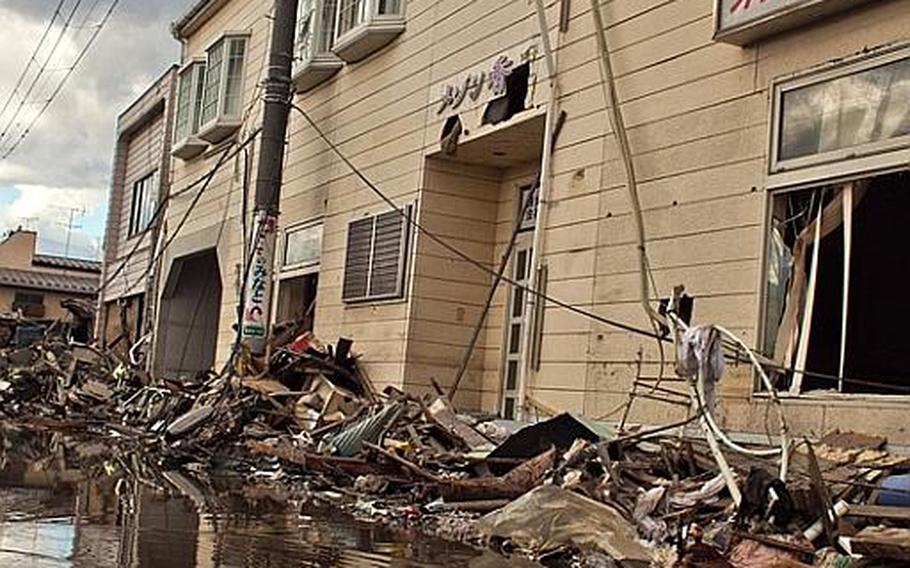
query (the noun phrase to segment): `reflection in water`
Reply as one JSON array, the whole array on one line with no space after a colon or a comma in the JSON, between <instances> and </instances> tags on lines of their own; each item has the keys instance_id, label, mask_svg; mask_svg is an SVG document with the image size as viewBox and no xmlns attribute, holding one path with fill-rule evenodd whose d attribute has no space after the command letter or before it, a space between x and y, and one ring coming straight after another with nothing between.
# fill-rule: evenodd
<instances>
[{"instance_id":1,"label":"reflection in water","mask_svg":"<svg viewBox=\"0 0 910 568\"><path fill-rule=\"evenodd\" d=\"M408 535L396 535L375 526L361 523L325 508L317 508L290 497L279 497L275 491L241 487L220 478L198 482L185 473L152 471L133 455L112 455L107 444L69 440L56 433L39 433L0 429L0 565L19 568L120 566L134 568L328 566L439 566L492 567L509 565L503 558L456 544Z\"/></svg>"}]
</instances>

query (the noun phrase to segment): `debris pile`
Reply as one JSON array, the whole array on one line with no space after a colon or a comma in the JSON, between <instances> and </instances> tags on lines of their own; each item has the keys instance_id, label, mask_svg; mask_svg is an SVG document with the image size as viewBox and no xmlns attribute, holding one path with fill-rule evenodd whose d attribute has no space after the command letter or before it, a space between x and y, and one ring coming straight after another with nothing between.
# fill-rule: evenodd
<instances>
[{"instance_id":1,"label":"debris pile","mask_svg":"<svg viewBox=\"0 0 910 568\"><path fill-rule=\"evenodd\" d=\"M729 452L723 465L706 439L684 425L671 430L618 429L608 424L564 413L531 425L460 414L444 394L419 398L391 388L378 392L362 369L348 339L327 347L309 334L291 335L274 343L265 371L242 365L222 374L206 373L185 380L159 380L102 350L52 339L0 350L0 411L8 419L24 422L42 420L93 429L108 439L127 438L170 468L184 467L197 471L228 467L254 481L307 487L317 497L356 515L491 547L506 555L521 554L547 565L658 566L856 566L873 557L879 566L900 565L910 552L910 461L885 451L886 439L834 431L814 444L806 440L792 445L785 469L776 458Z\"/></svg>"}]
</instances>

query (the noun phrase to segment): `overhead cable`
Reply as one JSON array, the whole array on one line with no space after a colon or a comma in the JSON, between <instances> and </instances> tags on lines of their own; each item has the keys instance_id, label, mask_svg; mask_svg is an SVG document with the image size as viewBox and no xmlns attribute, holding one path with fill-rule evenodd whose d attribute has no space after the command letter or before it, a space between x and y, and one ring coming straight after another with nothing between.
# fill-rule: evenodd
<instances>
[{"instance_id":1,"label":"overhead cable","mask_svg":"<svg viewBox=\"0 0 910 568\"><path fill-rule=\"evenodd\" d=\"M8 158L28 135L33 127L47 110L62 90L70 76L71 76L85 56L99 34L104 27L120 0L113 0L99 24L94 30L88 41L79 53L71 67L67 71L55 89L42 107L18 138L8 150L0 156L0 160Z\"/></svg>"},{"instance_id":2,"label":"overhead cable","mask_svg":"<svg viewBox=\"0 0 910 568\"><path fill-rule=\"evenodd\" d=\"M368 178L361 171L318 126L308 113L296 105L290 107L300 114L326 144L366 186L409 224L443 248L479 270L493 277L497 276L497 272L482 262L471 257L421 225L403 209L397 205ZM501 280L513 288L518 289L568 311L605 325L641 336L659 340L670 343L671 339L662 334L637 327L631 324L606 317L545 294L504 275ZM843 382L864 385L876 385L884 388L890 386L884 383L875 383L864 380L843 378ZM767 368L785 372L798 372L793 368L788 368L763 360L762 365ZM820 378L837 380L838 378L808 370L798 370L803 374ZM750 353L760 357L754 350L750 349ZM899 387L892 387L896 390L904 390Z\"/></svg>"},{"instance_id":3,"label":"overhead cable","mask_svg":"<svg viewBox=\"0 0 910 568\"><path fill-rule=\"evenodd\" d=\"M37 57L54 24L59 17L65 0L60 0L57 5L46 27L21 73L9 95L0 111L0 117L4 116L23 83L33 63L37 65Z\"/></svg>"}]
</instances>

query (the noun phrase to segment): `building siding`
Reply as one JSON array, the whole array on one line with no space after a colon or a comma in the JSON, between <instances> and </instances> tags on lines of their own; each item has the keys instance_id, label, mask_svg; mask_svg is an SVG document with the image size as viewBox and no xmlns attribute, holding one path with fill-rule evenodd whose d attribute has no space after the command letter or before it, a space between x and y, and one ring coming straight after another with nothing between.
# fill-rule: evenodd
<instances>
[{"instance_id":1,"label":"building siding","mask_svg":"<svg viewBox=\"0 0 910 568\"><path fill-rule=\"evenodd\" d=\"M765 217L771 79L869 49L910 39L910 16L901 0L882 0L742 48L713 41L712 0L611 0L601 5L639 186L650 263L657 290L664 297L679 283L695 298L694 322L722 324L752 346L757 343ZM538 46L532 67L532 109L544 111L550 92L534 6L523 0L446 2L408 1L406 30L394 43L294 99L349 159L399 206L416 203L421 224L493 270L509 237L515 206L503 188L534 176L538 164L491 172L479 166L454 166L438 158L439 135L447 115L436 113L442 86L486 66L499 55ZM322 217L324 234L315 330L325 340L351 336L374 383L423 391L450 382L483 304L491 278L418 233L413 236L405 299L353 305L340 301L348 222L387 209L295 112L291 114L281 207L281 226ZM606 317L648 329L640 303L635 228L620 154L609 124L589 2L571 2L568 32L556 30L561 1L545 2L560 89L556 107L568 114L552 158L541 255L549 270L548 294ZM546 305L540 370L528 377L528 394L548 406L599 418L626 401L641 350L645 373L658 373L661 360L655 342L550 306ZM171 259L203 246L217 245L224 285L218 361L225 361L233 339L243 235L239 168L237 160L216 176L167 256ZM261 121L256 94L268 41L268 2L232 0L185 42L184 59L197 56L224 31L251 31L244 95L252 110L245 132ZM467 407L494 410L498 404L507 291L504 286L496 296L457 402ZM883 411L880 431L905 444L910 440L902 427L886 419L904 403L879 396L816 401L803 397L786 403L787 415L802 434L851 424L856 408L870 404ZM721 386L721 422L737 431L764 432L765 399L752 395L750 369L745 364L731 369ZM174 192L196 180L216 162L216 150L193 162L174 161ZM666 422L666 406L638 401L629 419L636 422ZM465 102L459 112L474 131L484 104ZM167 214L171 228L192 199L192 192L174 201ZM512 118L511 125L526 119L531 112Z\"/></svg>"}]
</instances>

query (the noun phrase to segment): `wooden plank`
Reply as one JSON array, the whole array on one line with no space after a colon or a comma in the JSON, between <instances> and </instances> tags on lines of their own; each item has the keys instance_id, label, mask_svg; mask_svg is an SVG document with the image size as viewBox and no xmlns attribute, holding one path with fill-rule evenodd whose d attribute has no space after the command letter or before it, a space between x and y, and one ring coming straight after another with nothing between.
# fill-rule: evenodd
<instances>
[{"instance_id":1,"label":"wooden plank","mask_svg":"<svg viewBox=\"0 0 910 568\"><path fill-rule=\"evenodd\" d=\"M822 234L822 224L824 208L823 198L820 202L815 224L814 232L813 253L805 298L805 304L799 337L796 360L796 368L800 370L804 369L807 358L809 339L814 308L816 282L819 265L819 257ZM791 392L798 394L802 388L803 372L796 372L793 377Z\"/></svg>"},{"instance_id":2,"label":"wooden plank","mask_svg":"<svg viewBox=\"0 0 910 568\"><path fill-rule=\"evenodd\" d=\"M864 517L874 519L882 519L891 520L910 521L910 507L876 506L878 505L860 505L850 504L847 516Z\"/></svg>"},{"instance_id":3,"label":"wooden plank","mask_svg":"<svg viewBox=\"0 0 910 568\"><path fill-rule=\"evenodd\" d=\"M843 189L843 197L844 245L842 314L841 329L841 337L838 382L838 391L843 393L843 379L845 370L847 335L848 313L850 282L850 273L852 253L852 238L854 195L854 184L847 184Z\"/></svg>"}]
</instances>

